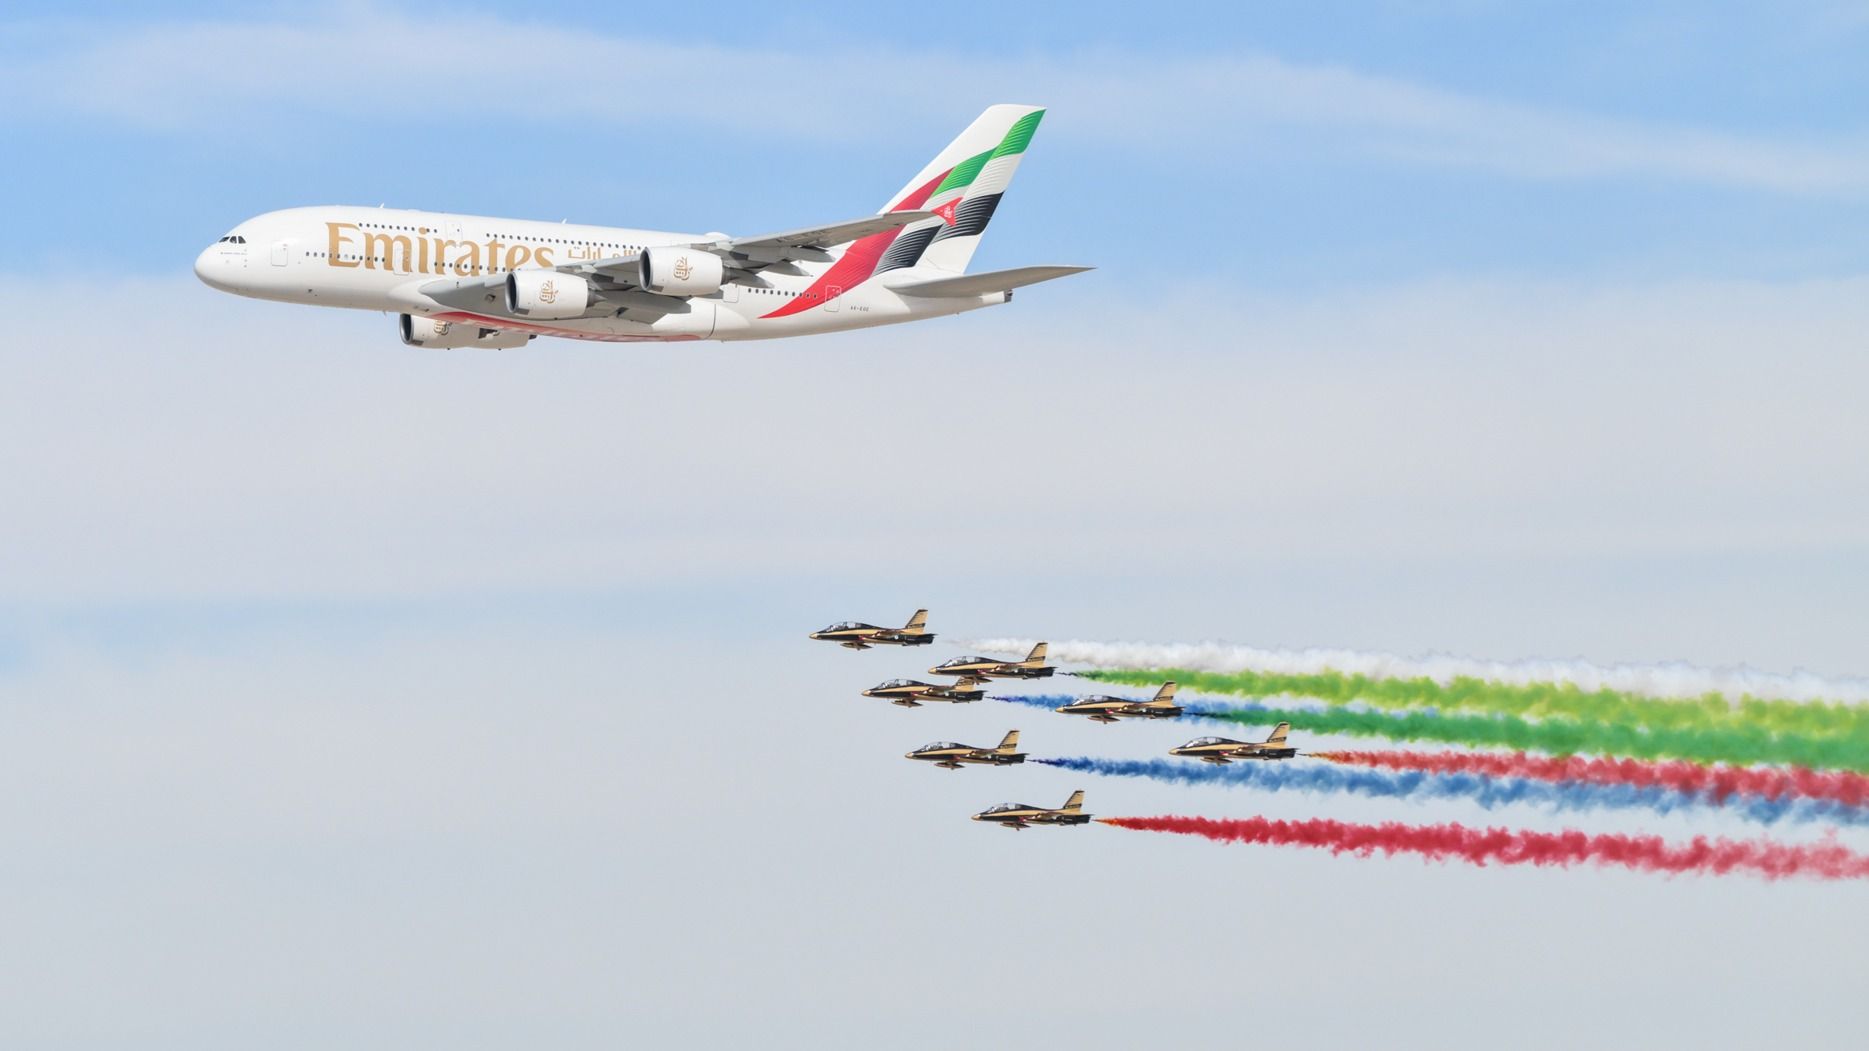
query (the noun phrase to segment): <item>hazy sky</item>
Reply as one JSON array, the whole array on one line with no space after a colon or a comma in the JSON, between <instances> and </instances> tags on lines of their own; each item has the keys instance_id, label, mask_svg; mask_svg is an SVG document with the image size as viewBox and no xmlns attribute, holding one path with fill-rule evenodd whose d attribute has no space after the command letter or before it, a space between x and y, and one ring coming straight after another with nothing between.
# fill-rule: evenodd
<instances>
[{"instance_id":1,"label":"hazy sky","mask_svg":"<svg viewBox=\"0 0 1869 1051\"><path fill-rule=\"evenodd\" d=\"M1192 842L1096 827L1007 835L964 820L1001 799L1054 804L1081 786L1098 814L1304 815L1751 836L1760 830L1723 816L1595 817L1097 781L1043 768L927 770L900 755L931 739L990 744L1015 725L1034 754L1154 755L1201 729L1087 725L1000 703L904 711L856 694L954 651L845 653L802 636L846 616L887 623L927 605L941 635L1117 638L1725 664L1863 677L1869 625L1869 122L1869 8L1848 3L1727 6L1401 3L1192 7L1143 23L1132 5L950 5L879 15L868 4L696 14L278 4L235 18L174 4L80 5L0 31L0 142L9 147L0 380L0 696L0 1031L30 1047L452 1047L1013 1042L1238 1046L1249 1012L1266 1012L1289 1045L1859 1045L1867 910L1856 886L1461 868ZM975 264L1093 263L1099 269L962 318L788 343L656 347L536 342L518 353L415 352L398 344L391 317L234 300L194 281L193 256L239 220L271 208L342 201L753 234L871 211L988 103L1052 107Z\"/></svg>"}]
</instances>

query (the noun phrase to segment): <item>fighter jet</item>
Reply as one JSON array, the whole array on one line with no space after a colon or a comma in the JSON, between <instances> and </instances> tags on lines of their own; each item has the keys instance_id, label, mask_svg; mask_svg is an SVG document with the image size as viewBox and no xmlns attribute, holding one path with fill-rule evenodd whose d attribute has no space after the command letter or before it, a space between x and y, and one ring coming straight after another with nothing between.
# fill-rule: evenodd
<instances>
[{"instance_id":1,"label":"fighter jet","mask_svg":"<svg viewBox=\"0 0 1869 1051\"><path fill-rule=\"evenodd\" d=\"M897 630L859 622L849 621L834 624L810 634L809 638L816 640L834 641L847 648L862 650L878 645L918 646L932 643L937 635L924 631L928 610L922 609L916 611L904 627Z\"/></svg>"},{"instance_id":2,"label":"fighter jet","mask_svg":"<svg viewBox=\"0 0 1869 1051\"><path fill-rule=\"evenodd\" d=\"M974 678L1011 678L1032 679L1052 676L1057 669L1044 664L1047 653L1047 642L1038 642L1026 658L1020 661L1000 661L989 657L973 656L955 658L930 669L930 674L962 676Z\"/></svg>"},{"instance_id":3,"label":"fighter jet","mask_svg":"<svg viewBox=\"0 0 1869 1051\"><path fill-rule=\"evenodd\" d=\"M1080 698L1053 710L1060 713L1085 715L1094 721L1113 723L1120 717L1153 718L1172 718L1181 715L1185 709L1172 703L1178 684L1169 680L1162 685L1152 699L1145 701L1102 695Z\"/></svg>"},{"instance_id":4,"label":"fighter jet","mask_svg":"<svg viewBox=\"0 0 1869 1051\"><path fill-rule=\"evenodd\" d=\"M1032 824L1075 825L1088 823L1093 816L1081 810L1084 794L1082 790L1073 792L1062 808L1050 809L1015 803L1003 803L972 816L972 820L997 824L1017 830Z\"/></svg>"},{"instance_id":5,"label":"fighter jet","mask_svg":"<svg viewBox=\"0 0 1869 1051\"><path fill-rule=\"evenodd\" d=\"M934 742L905 754L905 758L933 762L936 766L958 770L965 763L989 765L1007 765L1025 762L1026 754L1015 751L1018 745L1019 731L1014 730L1007 733L996 748L982 748L951 742Z\"/></svg>"},{"instance_id":6,"label":"fighter jet","mask_svg":"<svg viewBox=\"0 0 1869 1051\"><path fill-rule=\"evenodd\" d=\"M1290 758L1297 754L1297 749L1287 745L1288 723L1280 721L1264 743L1244 742L1218 737L1203 737L1194 739L1179 747L1170 750L1170 754L1197 758L1210 763L1225 765L1234 759L1251 759L1274 760Z\"/></svg>"},{"instance_id":7,"label":"fighter jet","mask_svg":"<svg viewBox=\"0 0 1869 1051\"><path fill-rule=\"evenodd\" d=\"M937 701L960 703L978 701L984 697L983 680L963 677L951 686L932 684L909 679L894 679L886 681L862 692L863 696L889 699L892 704L907 707L918 707L922 702Z\"/></svg>"}]
</instances>

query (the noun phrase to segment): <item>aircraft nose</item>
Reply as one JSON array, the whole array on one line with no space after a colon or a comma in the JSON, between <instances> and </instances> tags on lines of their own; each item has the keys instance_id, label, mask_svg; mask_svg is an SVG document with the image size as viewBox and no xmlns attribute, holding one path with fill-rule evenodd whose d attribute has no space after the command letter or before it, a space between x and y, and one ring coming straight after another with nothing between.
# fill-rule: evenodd
<instances>
[{"instance_id":1,"label":"aircraft nose","mask_svg":"<svg viewBox=\"0 0 1869 1051\"><path fill-rule=\"evenodd\" d=\"M213 288L225 290L229 286L223 273L228 265L217 246L210 246L198 255L193 268L199 280Z\"/></svg>"}]
</instances>

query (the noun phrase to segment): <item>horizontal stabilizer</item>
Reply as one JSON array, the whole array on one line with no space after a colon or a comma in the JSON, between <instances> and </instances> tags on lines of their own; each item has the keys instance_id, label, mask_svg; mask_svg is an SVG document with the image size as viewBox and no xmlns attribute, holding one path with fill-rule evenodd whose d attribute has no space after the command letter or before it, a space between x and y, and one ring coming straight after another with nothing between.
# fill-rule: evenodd
<instances>
[{"instance_id":1,"label":"horizontal stabilizer","mask_svg":"<svg viewBox=\"0 0 1869 1051\"><path fill-rule=\"evenodd\" d=\"M1086 271L1094 268L1077 266L1035 266L890 285L899 294L930 298L967 298L1005 291Z\"/></svg>"}]
</instances>

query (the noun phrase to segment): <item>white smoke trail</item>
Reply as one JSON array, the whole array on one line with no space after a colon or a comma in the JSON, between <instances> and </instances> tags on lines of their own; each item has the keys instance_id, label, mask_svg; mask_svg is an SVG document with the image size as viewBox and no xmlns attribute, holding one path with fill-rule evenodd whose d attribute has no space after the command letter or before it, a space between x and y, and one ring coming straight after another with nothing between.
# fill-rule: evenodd
<instances>
[{"instance_id":1,"label":"white smoke trail","mask_svg":"<svg viewBox=\"0 0 1869 1051\"><path fill-rule=\"evenodd\" d=\"M1426 678L1445 684L1456 678L1471 678L1507 684L1571 683L1586 691L1607 689L1660 698L1693 698L1711 693L1795 701L1869 701L1869 678L1830 679L1804 672L1770 673L1745 666L1705 668L1683 663L1597 665L1579 660L1486 661L1445 654L1408 657L1385 653L1330 649L1267 649L1216 642L1162 644L1072 640L1050 643L1049 656L1057 662L1103 668L1175 668L1222 673L1313 674L1335 672L1379 679ZM964 641L961 645L992 654L1025 655L1038 639L992 638Z\"/></svg>"}]
</instances>

